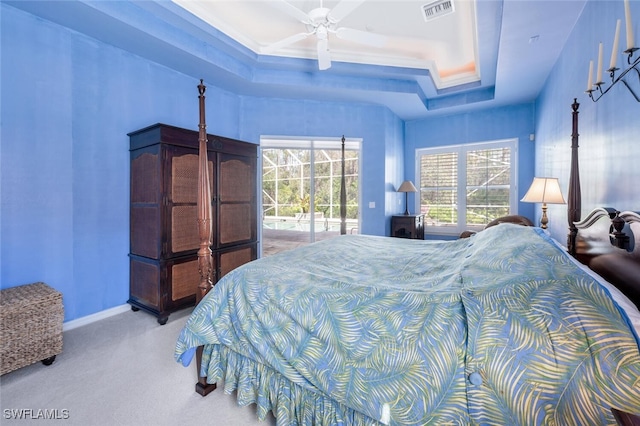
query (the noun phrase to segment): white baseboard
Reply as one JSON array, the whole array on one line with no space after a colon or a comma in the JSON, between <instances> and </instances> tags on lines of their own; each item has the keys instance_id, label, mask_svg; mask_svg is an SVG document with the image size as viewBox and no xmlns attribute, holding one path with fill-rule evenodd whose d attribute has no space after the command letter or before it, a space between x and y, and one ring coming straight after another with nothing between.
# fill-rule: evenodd
<instances>
[{"instance_id":1,"label":"white baseboard","mask_svg":"<svg viewBox=\"0 0 640 426\"><path fill-rule=\"evenodd\" d=\"M83 317L63 323L63 332L71 330L112 316L126 312L131 310L131 305L127 304L122 305L111 308Z\"/></svg>"}]
</instances>

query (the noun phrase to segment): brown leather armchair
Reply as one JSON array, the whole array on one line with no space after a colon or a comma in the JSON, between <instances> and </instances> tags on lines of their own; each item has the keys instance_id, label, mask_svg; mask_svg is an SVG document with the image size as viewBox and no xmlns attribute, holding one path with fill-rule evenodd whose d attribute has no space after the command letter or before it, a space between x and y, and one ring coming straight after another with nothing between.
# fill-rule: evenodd
<instances>
[{"instance_id":1,"label":"brown leather armchair","mask_svg":"<svg viewBox=\"0 0 640 426\"><path fill-rule=\"evenodd\" d=\"M497 225L501 223L511 223L524 226L534 226L532 221L526 217L519 215L509 215L497 218L487 224L484 229ZM460 235L460 238L467 238L475 234L477 232L475 231L464 230Z\"/></svg>"}]
</instances>

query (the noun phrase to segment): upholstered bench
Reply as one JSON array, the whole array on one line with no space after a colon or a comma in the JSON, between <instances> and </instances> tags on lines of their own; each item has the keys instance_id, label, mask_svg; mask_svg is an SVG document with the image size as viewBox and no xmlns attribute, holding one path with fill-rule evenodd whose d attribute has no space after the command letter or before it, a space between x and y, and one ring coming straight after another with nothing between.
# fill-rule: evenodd
<instances>
[{"instance_id":1,"label":"upholstered bench","mask_svg":"<svg viewBox=\"0 0 640 426\"><path fill-rule=\"evenodd\" d=\"M50 365L58 354L62 352L62 328L64 317L61 293L41 282L0 290L0 374L4 374L39 361L46 365Z\"/></svg>"}]
</instances>

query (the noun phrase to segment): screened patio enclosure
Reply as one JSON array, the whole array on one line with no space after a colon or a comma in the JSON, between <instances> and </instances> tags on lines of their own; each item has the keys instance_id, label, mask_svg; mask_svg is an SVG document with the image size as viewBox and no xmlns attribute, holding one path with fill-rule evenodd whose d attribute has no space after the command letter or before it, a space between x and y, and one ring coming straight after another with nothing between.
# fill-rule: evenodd
<instances>
[{"instance_id":1,"label":"screened patio enclosure","mask_svg":"<svg viewBox=\"0 0 640 426\"><path fill-rule=\"evenodd\" d=\"M337 141L262 140L262 233L263 255L336 236L340 234L340 194L342 167L342 156L341 143ZM347 198L346 231L352 234L358 232L359 150L354 148L355 143L345 144L344 160L346 194Z\"/></svg>"}]
</instances>

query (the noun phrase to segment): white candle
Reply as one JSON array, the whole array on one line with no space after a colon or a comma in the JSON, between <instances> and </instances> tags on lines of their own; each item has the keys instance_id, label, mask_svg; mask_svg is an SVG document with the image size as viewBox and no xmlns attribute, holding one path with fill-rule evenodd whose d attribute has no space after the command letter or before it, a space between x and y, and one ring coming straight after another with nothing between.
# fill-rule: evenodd
<instances>
[{"instance_id":1,"label":"white candle","mask_svg":"<svg viewBox=\"0 0 640 426\"><path fill-rule=\"evenodd\" d=\"M598 61L598 65L597 74L596 84L601 83L602 83L602 71L603 51L603 45L601 42L599 45Z\"/></svg>"},{"instance_id":2,"label":"white candle","mask_svg":"<svg viewBox=\"0 0 640 426\"><path fill-rule=\"evenodd\" d=\"M616 68L617 63L617 59L619 44L619 35L620 31L621 21L619 18L617 21L614 39L612 51L611 56L610 65L609 69L611 70L615 68Z\"/></svg>"},{"instance_id":3,"label":"white candle","mask_svg":"<svg viewBox=\"0 0 640 426\"><path fill-rule=\"evenodd\" d=\"M588 91L592 90L592 86L593 68L593 60L590 61L588 80L587 91Z\"/></svg>"},{"instance_id":4,"label":"white candle","mask_svg":"<svg viewBox=\"0 0 640 426\"><path fill-rule=\"evenodd\" d=\"M625 17L626 25L627 51L634 47L634 37L632 23L630 8L629 0L624 0Z\"/></svg>"}]
</instances>

